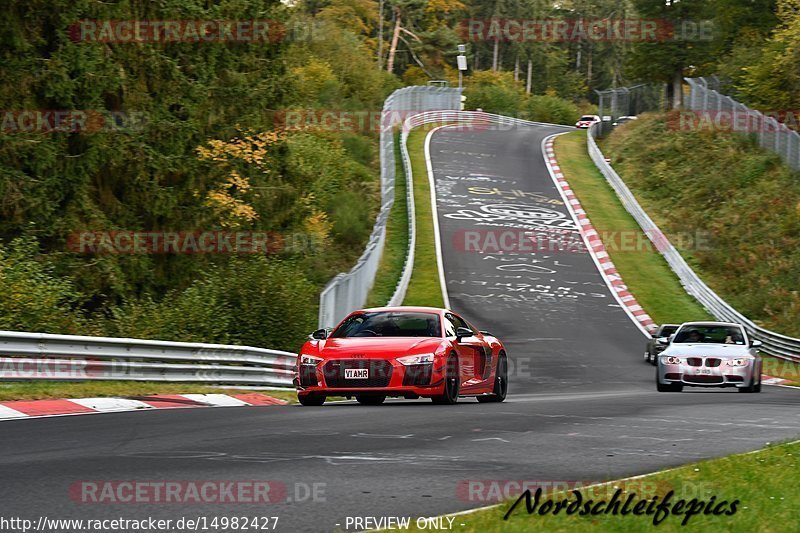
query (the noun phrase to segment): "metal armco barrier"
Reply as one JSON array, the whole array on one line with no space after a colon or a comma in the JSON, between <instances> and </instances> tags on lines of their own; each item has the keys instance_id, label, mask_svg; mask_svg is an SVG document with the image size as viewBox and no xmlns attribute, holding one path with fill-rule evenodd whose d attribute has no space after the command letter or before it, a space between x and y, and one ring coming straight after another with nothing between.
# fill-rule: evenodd
<instances>
[{"instance_id":1,"label":"metal armco barrier","mask_svg":"<svg viewBox=\"0 0 800 533\"><path fill-rule=\"evenodd\" d=\"M351 311L364 306L375 279L384 248L387 220L394 201L395 169L394 136L394 127L402 122L405 117L414 113L432 110L455 110L460 108L462 89L422 86L414 86L396 90L384 101L380 138L381 185L381 208L366 248L357 262L349 272L339 274L330 280L320 295L319 328L334 326Z\"/></svg>"},{"instance_id":2,"label":"metal armco barrier","mask_svg":"<svg viewBox=\"0 0 800 533\"><path fill-rule=\"evenodd\" d=\"M297 355L290 352L243 346L132 339L63 335L6 331L0 331L0 381L39 380L118 380L209 383L217 384L279 386L291 387Z\"/></svg>"},{"instance_id":3,"label":"metal armco barrier","mask_svg":"<svg viewBox=\"0 0 800 533\"><path fill-rule=\"evenodd\" d=\"M718 320L742 324L751 336L763 342L762 351L770 355L791 361L800 362L800 339L785 336L760 327L729 305L703 282L689 266L679 253L640 206L631 192L620 177L606 160L596 143L597 125L590 127L587 133L588 151L594 163L614 190L627 210L634 218L664 257L681 282L687 292L694 297Z\"/></svg>"}]
</instances>

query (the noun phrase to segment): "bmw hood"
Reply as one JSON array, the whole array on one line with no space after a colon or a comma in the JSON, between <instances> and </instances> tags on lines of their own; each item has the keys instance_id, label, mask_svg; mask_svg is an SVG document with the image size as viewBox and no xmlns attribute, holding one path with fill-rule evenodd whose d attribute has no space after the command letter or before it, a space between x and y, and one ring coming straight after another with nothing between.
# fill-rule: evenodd
<instances>
[{"instance_id":1,"label":"bmw hood","mask_svg":"<svg viewBox=\"0 0 800 533\"><path fill-rule=\"evenodd\" d=\"M660 356L677 356L688 357L697 356L725 358L728 357L741 357L751 355L749 347L745 345L727 344L697 343L680 343L669 345L666 350L660 353Z\"/></svg>"}]
</instances>

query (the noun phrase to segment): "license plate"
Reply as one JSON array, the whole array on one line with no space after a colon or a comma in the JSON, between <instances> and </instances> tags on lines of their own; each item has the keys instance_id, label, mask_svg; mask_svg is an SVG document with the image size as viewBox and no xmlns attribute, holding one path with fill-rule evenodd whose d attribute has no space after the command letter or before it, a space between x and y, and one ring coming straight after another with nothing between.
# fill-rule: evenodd
<instances>
[{"instance_id":1,"label":"license plate","mask_svg":"<svg viewBox=\"0 0 800 533\"><path fill-rule=\"evenodd\" d=\"M368 369L345 369L345 379L368 379Z\"/></svg>"},{"instance_id":2,"label":"license plate","mask_svg":"<svg viewBox=\"0 0 800 533\"><path fill-rule=\"evenodd\" d=\"M709 369L705 369L699 368L701 369L696 369L696 374L711 374L711 370Z\"/></svg>"}]
</instances>

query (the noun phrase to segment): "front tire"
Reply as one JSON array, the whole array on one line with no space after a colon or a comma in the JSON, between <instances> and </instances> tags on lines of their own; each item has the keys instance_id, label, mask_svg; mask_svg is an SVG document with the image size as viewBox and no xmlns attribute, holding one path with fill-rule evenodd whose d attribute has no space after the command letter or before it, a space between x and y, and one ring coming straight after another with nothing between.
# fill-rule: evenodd
<instances>
[{"instance_id":1,"label":"front tire","mask_svg":"<svg viewBox=\"0 0 800 533\"><path fill-rule=\"evenodd\" d=\"M503 352L498 360L493 392L489 395L477 396L477 401L481 403L499 403L504 401L507 395L508 381L508 365L506 356Z\"/></svg>"},{"instance_id":2,"label":"front tire","mask_svg":"<svg viewBox=\"0 0 800 533\"><path fill-rule=\"evenodd\" d=\"M362 405L374 406L381 405L386 400L386 395L356 395L355 397L357 402Z\"/></svg>"},{"instance_id":3,"label":"front tire","mask_svg":"<svg viewBox=\"0 0 800 533\"><path fill-rule=\"evenodd\" d=\"M457 403L460 387L460 383L458 363L456 356L452 353L446 363L445 372L444 387L443 394L431 398L434 404L445 405L451 405Z\"/></svg>"},{"instance_id":4,"label":"front tire","mask_svg":"<svg viewBox=\"0 0 800 533\"><path fill-rule=\"evenodd\" d=\"M298 394L298 400L301 405L306 406L319 406L323 405L326 399L324 395L315 394L311 394L301 395Z\"/></svg>"}]
</instances>

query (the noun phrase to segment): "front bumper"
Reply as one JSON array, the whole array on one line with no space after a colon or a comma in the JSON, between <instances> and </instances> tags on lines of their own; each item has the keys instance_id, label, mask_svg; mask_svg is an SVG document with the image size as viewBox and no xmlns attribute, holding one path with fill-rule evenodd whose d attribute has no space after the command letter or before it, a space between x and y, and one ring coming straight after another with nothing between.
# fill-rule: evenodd
<instances>
[{"instance_id":1,"label":"front bumper","mask_svg":"<svg viewBox=\"0 0 800 533\"><path fill-rule=\"evenodd\" d=\"M684 363L680 364L668 364L659 360L658 373L658 379L661 384L681 383L686 386L711 387L743 387L751 385L754 369L754 362L745 366L733 367L725 365L724 361L718 366L706 366L705 361L699 366Z\"/></svg>"},{"instance_id":2,"label":"front bumper","mask_svg":"<svg viewBox=\"0 0 800 533\"><path fill-rule=\"evenodd\" d=\"M444 386L444 371L443 360L425 365L403 365L395 360L370 358L362 359L334 359L322 361L316 365L298 365L294 383L300 395L313 393L344 396L356 394L377 394L404 397L429 397L441 394ZM353 378L347 376L346 370L366 370L366 377Z\"/></svg>"}]
</instances>

